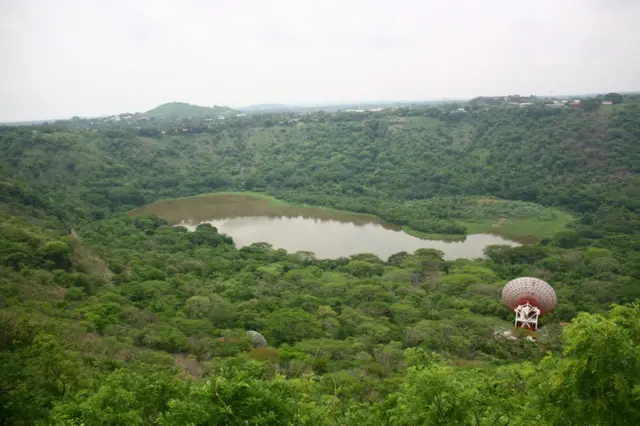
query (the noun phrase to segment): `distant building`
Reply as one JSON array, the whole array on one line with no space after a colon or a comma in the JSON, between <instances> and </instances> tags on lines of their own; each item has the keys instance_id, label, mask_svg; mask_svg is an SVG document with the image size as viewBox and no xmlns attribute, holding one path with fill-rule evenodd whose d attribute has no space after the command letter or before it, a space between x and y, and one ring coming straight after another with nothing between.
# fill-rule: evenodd
<instances>
[{"instance_id":1,"label":"distant building","mask_svg":"<svg viewBox=\"0 0 640 426\"><path fill-rule=\"evenodd\" d=\"M611 105L613 104L612 101L602 101L601 105Z\"/></svg>"}]
</instances>

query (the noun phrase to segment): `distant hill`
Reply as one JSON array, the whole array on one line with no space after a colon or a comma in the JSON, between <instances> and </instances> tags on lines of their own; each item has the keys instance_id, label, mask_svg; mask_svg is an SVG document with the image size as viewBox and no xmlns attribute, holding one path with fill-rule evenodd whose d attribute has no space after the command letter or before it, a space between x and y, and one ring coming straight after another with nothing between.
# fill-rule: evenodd
<instances>
[{"instance_id":1,"label":"distant hill","mask_svg":"<svg viewBox=\"0 0 640 426\"><path fill-rule=\"evenodd\" d=\"M0 122L0 126L32 126L69 120L71 118L50 118L48 119L30 120L18 121L14 121Z\"/></svg>"},{"instance_id":2,"label":"distant hill","mask_svg":"<svg viewBox=\"0 0 640 426\"><path fill-rule=\"evenodd\" d=\"M259 104L255 105L247 105L236 109L246 114L268 114L287 113L305 112L310 108L298 105L276 104Z\"/></svg>"},{"instance_id":3,"label":"distant hill","mask_svg":"<svg viewBox=\"0 0 640 426\"><path fill-rule=\"evenodd\" d=\"M393 108L432 104L433 105L461 101L452 99L444 99L440 100L406 101L378 101L356 102L330 102L311 105L271 104L258 104L239 107L237 110L248 114L277 113L301 113L303 112L310 113L318 111L335 112L348 109L366 108Z\"/></svg>"},{"instance_id":4,"label":"distant hill","mask_svg":"<svg viewBox=\"0 0 640 426\"><path fill-rule=\"evenodd\" d=\"M146 112L145 114L154 117L160 118L179 117L183 118L201 116L210 116L227 115L236 112L232 109L224 106L215 106L211 107L195 105L181 102L172 102L160 105Z\"/></svg>"}]
</instances>

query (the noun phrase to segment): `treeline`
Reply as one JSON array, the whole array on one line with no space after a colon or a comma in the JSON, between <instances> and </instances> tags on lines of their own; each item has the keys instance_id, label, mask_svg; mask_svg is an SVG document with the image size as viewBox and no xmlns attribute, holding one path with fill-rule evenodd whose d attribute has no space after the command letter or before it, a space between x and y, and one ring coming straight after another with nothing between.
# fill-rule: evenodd
<instances>
[{"instance_id":1,"label":"treeline","mask_svg":"<svg viewBox=\"0 0 640 426\"><path fill-rule=\"evenodd\" d=\"M603 204L631 214L638 211L639 192L637 135L640 130L640 111L637 104L624 104L607 113L531 108L516 108L480 110L454 117L423 113L405 117L350 114L338 114L335 118L269 127L248 120L222 124L201 135L187 134L138 137L134 127L120 130L82 131L62 122L54 125L0 129L0 144L5 154L0 162L0 172L5 178L19 180L24 186L44 199L53 200L70 220L95 219L154 200L224 190L248 190L303 198L317 204L340 206L348 204L350 210L378 213L391 219L397 214L371 208L370 199L393 201L428 199L435 196L490 195L504 199L526 201L564 208L582 215L599 215ZM457 233L463 231L452 224L434 222L420 228L427 232ZM400 213L400 220L413 222L419 228L427 212ZM359 206L347 199L363 200Z\"/></svg>"}]
</instances>

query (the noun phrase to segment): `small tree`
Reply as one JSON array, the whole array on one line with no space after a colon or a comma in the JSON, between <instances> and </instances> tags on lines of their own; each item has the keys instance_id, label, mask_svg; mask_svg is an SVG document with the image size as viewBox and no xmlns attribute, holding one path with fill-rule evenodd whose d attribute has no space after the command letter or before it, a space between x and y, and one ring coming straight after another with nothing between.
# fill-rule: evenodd
<instances>
[{"instance_id":1,"label":"small tree","mask_svg":"<svg viewBox=\"0 0 640 426\"><path fill-rule=\"evenodd\" d=\"M69 245L62 241L50 241L45 244L41 251L46 266L53 269L68 269L71 265L71 249Z\"/></svg>"},{"instance_id":2,"label":"small tree","mask_svg":"<svg viewBox=\"0 0 640 426\"><path fill-rule=\"evenodd\" d=\"M612 92L611 93L607 93L604 98L604 101L610 101L614 104L618 104L623 102L623 97L621 94Z\"/></svg>"},{"instance_id":3,"label":"small tree","mask_svg":"<svg viewBox=\"0 0 640 426\"><path fill-rule=\"evenodd\" d=\"M580 105L583 110L587 112L595 111L599 108L600 104L597 100L589 98L582 101Z\"/></svg>"}]
</instances>

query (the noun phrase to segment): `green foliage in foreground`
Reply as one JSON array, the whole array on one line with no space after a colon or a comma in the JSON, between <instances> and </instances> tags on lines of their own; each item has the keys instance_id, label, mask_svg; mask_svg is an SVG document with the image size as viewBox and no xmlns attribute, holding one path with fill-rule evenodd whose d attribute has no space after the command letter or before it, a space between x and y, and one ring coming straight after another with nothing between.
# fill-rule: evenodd
<instances>
[{"instance_id":1,"label":"green foliage in foreground","mask_svg":"<svg viewBox=\"0 0 640 426\"><path fill-rule=\"evenodd\" d=\"M640 306L631 302L640 296L636 279L620 274L626 269L608 249L589 248L591 242L583 236L572 249L565 249L568 235L562 234L543 245L487 248L488 260L444 262L441 252L424 249L413 254L399 253L385 261L367 253L334 260L317 260L309 253L288 253L260 243L237 250L230 239L205 224L192 233L152 217L118 216L78 228L78 235L64 236L5 216L0 236L4 247L13 247L0 256L0 293L2 297L0 345L0 415L11 424L273 424L385 424L396 425L445 424L539 424L633 424L640 420L637 401L640 372ZM514 275L541 275L553 282L561 301L558 309L546 318L536 343L495 337L495 331L511 328L511 315L499 302L501 286ZM245 330L258 330L268 340L268 348L254 348ZM607 310L611 301L632 303ZM558 322L572 319L572 324L562 330Z\"/></svg>"}]
</instances>

